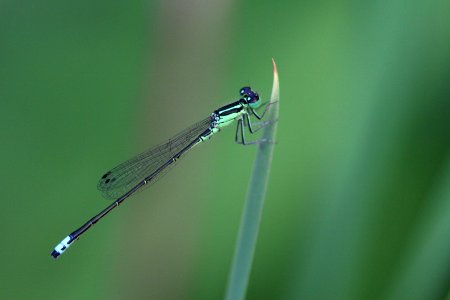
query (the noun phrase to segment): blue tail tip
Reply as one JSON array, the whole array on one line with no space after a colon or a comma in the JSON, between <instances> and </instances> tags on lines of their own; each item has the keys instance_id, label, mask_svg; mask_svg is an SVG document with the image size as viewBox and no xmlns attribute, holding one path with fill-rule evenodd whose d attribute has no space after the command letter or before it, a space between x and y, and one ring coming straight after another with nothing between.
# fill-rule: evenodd
<instances>
[{"instance_id":1,"label":"blue tail tip","mask_svg":"<svg viewBox=\"0 0 450 300\"><path fill-rule=\"evenodd\" d=\"M54 250L53 250L51 254L52 257L56 259L57 259L60 254L58 251Z\"/></svg>"}]
</instances>

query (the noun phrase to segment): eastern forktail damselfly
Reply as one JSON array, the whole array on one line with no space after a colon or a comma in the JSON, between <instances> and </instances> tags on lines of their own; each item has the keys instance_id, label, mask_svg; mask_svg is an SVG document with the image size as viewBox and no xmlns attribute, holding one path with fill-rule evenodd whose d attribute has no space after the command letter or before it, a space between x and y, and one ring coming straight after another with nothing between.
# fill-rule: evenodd
<instances>
[{"instance_id":1,"label":"eastern forktail damselfly","mask_svg":"<svg viewBox=\"0 0 450 300\"><path fill-rule=\"evenodd\" d=\"M271 123L271 121L261 122L258 128L253 128L249 116L255 116L258 120L262 119L271 103L267 103L263 112L260 116L255 110L263 106L258 94L249 87L243 87L240 91L240 99L216 110L207 118L189 127L169 140L134 157L105 173L100 179L97 186L104 197L115 201L61 241L50 254L55 258L62 254L71 244L102 218L136 192L153 183L190 149L204 141L208 140L221 129L237 121L235 141L240 144L246 145L264 142L271 142L262 139L250 142L244 140L244 127L248 127L249 132L253 133Z\"/></svg>"}]
</instances>

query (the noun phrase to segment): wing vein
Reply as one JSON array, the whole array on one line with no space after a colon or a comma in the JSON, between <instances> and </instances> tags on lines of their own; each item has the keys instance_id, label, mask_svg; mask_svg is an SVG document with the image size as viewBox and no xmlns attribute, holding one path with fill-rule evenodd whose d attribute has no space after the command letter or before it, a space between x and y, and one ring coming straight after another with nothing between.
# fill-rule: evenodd
<instances>
[{"instance_id":1,"label":"wing vein","mask_svg":"<svg viewBox=\"0 0 450 300\"><path fill-rule=\"evenodd\" d=\"M211 123L211 116L197 123L196 123L182 131L167 141L151 148L120 164L104 174L100 179L96 187L102 192L102 196L108 199L115 199L126 193L157 170L195 139L209 127ZM155 174L144 187L146 187L155 182L157 178L165 172L161 170L160 174Z\"/></svg>"}]
</instances>

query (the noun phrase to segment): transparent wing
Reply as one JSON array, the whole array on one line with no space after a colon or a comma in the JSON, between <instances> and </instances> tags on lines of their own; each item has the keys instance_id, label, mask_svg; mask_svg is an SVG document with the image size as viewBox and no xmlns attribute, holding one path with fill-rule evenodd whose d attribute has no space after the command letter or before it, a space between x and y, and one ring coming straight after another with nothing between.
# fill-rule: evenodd
<instances>
[{"instance_id":1,"label":"transparent wing","mask_svg":"<svg viewBox=\"0 0 450 300\"><path fill-rule=\"evenodd\" d=\"M211 116L184 130L167 141L144 152L122 163L104 174L99 181L97 187L102 193L103 197L110 199L116 199L129 191L148 176L153 173L165 163L175 156L180 151L190 143L209 127L211 123ZM150 179L150 182L144 186L149 186L154 180ZM159 174L155 174L156 178Z\"/></svg>"}]
</instances>

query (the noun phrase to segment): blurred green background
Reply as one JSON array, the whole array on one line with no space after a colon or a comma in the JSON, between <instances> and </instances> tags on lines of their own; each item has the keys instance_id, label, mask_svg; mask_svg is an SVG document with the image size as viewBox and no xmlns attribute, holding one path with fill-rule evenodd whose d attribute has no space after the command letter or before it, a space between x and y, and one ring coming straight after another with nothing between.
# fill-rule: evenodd
<instances>
[{"instance_id":1,"label":"blurred green background","mask_svg":"<svg viewBox=\"0 0 450 300\"><path fill-rule=\"evenodd\" d=\"M0 299L223 299L255 149L234 144L234 129L229 129L195 150L152 188L138 194L98 224L56 262L50 256L51 249L64 237L109 204L95 189L98 178L114 165L167 138L211 113L214 109L235 99L241 86L249 84L264 97L269 97L272 84L271 57L276 59L280 76L281 99L277 143L247 299L450 299L450 1L440 1L206 1L44 1L0 1L0 170L1 196Z\"/></svg>"}]
</instances>

